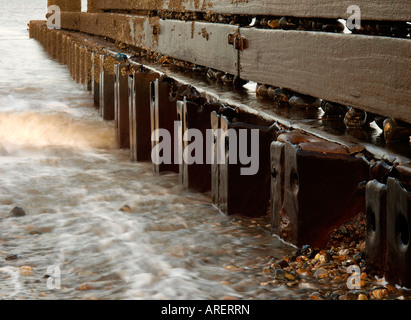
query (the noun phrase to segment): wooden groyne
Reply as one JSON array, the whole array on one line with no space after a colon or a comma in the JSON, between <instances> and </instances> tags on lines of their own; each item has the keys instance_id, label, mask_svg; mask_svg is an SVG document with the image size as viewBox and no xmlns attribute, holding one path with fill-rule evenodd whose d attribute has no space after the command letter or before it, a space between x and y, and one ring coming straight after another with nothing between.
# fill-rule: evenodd
<instances>
[{"instance_id":1,"label":"wooden groyne","mask_svg":"<svg viewBox=\"0 0 411 320\"><path fill-rule=\"evenodd\" d=\"M411 286L411 280L405 269L410 265L411 199L411 166L409 141L411 120L411 45L410 36L411 6L405 1L396 0L388 5L366 0L359 1L364 27L345 34L338 19L349 19L347 0L326 6L313 1L304 2L271 0L257 1L132 1L88 0L88 12L80 12L79 1L48 1L61 8L61 29L49 29L45 21L30 21L30 37L37 39L51 56L67 66L75 81L82 83L90 90L102 119L115 122L119 147L130 149L130 161L153 161L153 172L178 172L182 187L211 193L212 203L227 215L263 216L269 212L272 232L286 241L299 246L307 244L318 247L326 246L329 233L362 212L367 215L367 264L373 272L403 286ZM230 143L220 144L218 137L209 145L216 156L220 151L225 157L225 163L207 162L205 144L201 163L187 163L178 151L190 145L182 133L189 129L195 129L205 135L208 130L231 132L238 138L242 129L249 139L255 129L259 135L258 149L259 171L251 175L241 175L241 164L230 162L230 157L237 156ZM318 124L325 119L365 132L372 121L381 127L385 142L378 145L347 135L338 135ZM169 164L157 164L151 154L160 141L152 138L157 129L166 129L171 135L171 158L179 160ZM244 99L244 85L249 81L257 83L256 97ZM323 111L322 120L306 121L319 110ZM399 143L401 152L389 148L392 142ZM398 260L398 267L392 268L387 261Z\"/></svg>"}]
</instances>

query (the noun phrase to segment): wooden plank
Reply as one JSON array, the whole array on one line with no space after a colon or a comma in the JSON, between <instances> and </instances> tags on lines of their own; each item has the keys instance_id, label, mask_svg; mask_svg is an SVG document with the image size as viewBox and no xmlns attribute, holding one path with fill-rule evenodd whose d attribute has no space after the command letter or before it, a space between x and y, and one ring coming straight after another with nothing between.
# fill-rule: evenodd
<instances>
[{"instance_id":1,"label":"wooden plank","mask_svg":"<svg viewBox=\"0 0 411 320\"><path fill-rule=\"evenodd\" d=\"M158 51L162 54L193 63L217 69L235 75L238 73L238 52L233 46L228 44L228 35L233 34L238 31L238 27L230 25L195 22L186 22L174 20L160 20L160 30L158 44Z\"/></svg>"},{"instance_id":2,"label":"wooden plank","mask_svg":"<svg viewBox=\"0 0 411 320\"><path fill-rule=\"evenodd\" d=\"M62 29L82 32L93 35L105 37L130 45L136 46L148 50L155 50L157 46L158 17L150 18L143 16L137 16L120 14L106 13L81 13L61 12L61 27Z\"/></svg>"},{"instance_id":3,"label":"wooden plank","mask_svg":"<svg viewBox=\"0 0 411 320\"><path fill-rule=\"evenodd\" d=\"M99 0L87 0L87 12L92 13L102 12L101 11L99 8Z\"/></svg>"},{"instance_id":4,"label":"wooden plank","mask_svg":"<svg viewBox=\"0 0 411 320\"><path fill-rule=\"evenodd\" d=\"M149 0L145 1L141 0L93 0L96 2L95 6L101 10L150 10L154 11L161 10L178 11L176 12L187 11L208 12L222 14L272 15L275 16L290 16L346 19L352 14L347 12L347 8L351 5L356 4L361 10L362 20L386 20L411 21L411 0L358 0L354 2L350 0L341 0L337 1L327 0L307 0L303 1L299 0Z\"/></svg>"},{"instance_id":5,"label":"wooden plank","mask_svg":"<svg viewBox=\"0 0 411 320\"><path fill-rule=\"evenodd\" d=\"M249 47L240 53L240 76L245 79L278 87L284 87L305 94L354 107L385 116L394 117L402 120L411 123L411 81L410 77L411 63L411 40L401 39L344 34L338 34L296 31L241 29L241 36L247 39Z\"/></svg>"},{"instance_id":6,"label":"wooden plank","mask_svg":"<svg viewBox=\"0 0 411 320\"><path fill-rule=\"evenodd\" d=\"M54 5L59 7L61 11L77 12L81 12L81 0L47 0L47 7L54 6Z\"/></svg>"},{"instance_id":7,"label":"wooden plank","mask_svg":"<svg viewBox=\"0 0 411 320\"><path fill-rule=\"evenodd\" d=\"M61 23L63 29L77 31L99 36L107 37L126 44L136 46L143 49L157 51L164 55L198 64L203 65L233 74L238 74L238 53L233 46L228 44L228 34L233 34L238 30L238 26L198 22L186 22L174 20L162 20L140 16L108 13L68 13L62 13Z\"/></svg>"}]
</instances>

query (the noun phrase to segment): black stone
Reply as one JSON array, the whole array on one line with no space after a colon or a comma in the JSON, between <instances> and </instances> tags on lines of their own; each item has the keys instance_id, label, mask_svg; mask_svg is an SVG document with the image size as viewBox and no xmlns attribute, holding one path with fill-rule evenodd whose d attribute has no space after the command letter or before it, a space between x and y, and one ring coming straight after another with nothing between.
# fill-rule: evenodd
<instances>
[{"instance_id":1,"label":"black stone","mask_svg":"<svg viewBox=\"0 0 411 320\"><path fill-rule=\"evenodd\" d=\"M26 215L26 214L23 208L17 206L13 208L9 213L9 217L21 217Z\"/></svg>"}]
</instances>

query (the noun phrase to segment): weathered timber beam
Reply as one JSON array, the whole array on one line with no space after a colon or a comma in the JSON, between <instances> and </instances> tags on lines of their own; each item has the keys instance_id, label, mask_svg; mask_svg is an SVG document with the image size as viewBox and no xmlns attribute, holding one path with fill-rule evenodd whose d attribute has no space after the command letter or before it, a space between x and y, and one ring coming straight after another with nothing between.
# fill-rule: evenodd
<instances>
[{"instance_id":1,"label":"weathered timber beam","mask_svg":"<svg viewBox=\"0 0 411 320\"><path fill-rule=\"evenodd\" d=\"M351 5L356 4L361 10L361 18L365 20L410 21L411 21L411 0L358 0L354 3L350 0L342 0L338 1L326 0L307 0L303 1L297 0L213 0L150 0L146 1L138 0L94 0L96 9L108 11L111 10L150 10L154 11L161 10L178 11L176 12L187 11L207 12L221 14L262 15L287 16L347 19L352 13L347 13L347 8Z\"/></svg>"},{"instance_id":2,"label":"weathered timber beam","mask_svg":"<svg viewBox=\"0 0 411 320\"><path fill-rule=\"evenodd\" d=\"M117 14L108 14L66 13L62 12L62 28L111 38L117 41L156 51L169 56L237 75L244 79L277 87L283 87L298 92L356 108L380 115L395 118L411 124L411 81L409 77L411 62L411 42L406 39L358 35L276 30L265 30L250 28L240 28L228 25L196 22L186 22ZM243 51L238 52L233 45L228 44L228 34L240 33L246 45ZM156 28L157 34L147 35Z\"/></svg>"},{"instance_id":3,"label":"weathered timber beam","mask_svg":"<svg viewBox=\"0 0 411 320\"><path fill-rule=\"evenodd\" d=\"M67 30L76 31L98 36L107 37L126 44L149 50L156 50L158 38L157 34L158 30L158 18L147 18L149 17L106 13L82 13L62 12L61 17L61 28Z\"/></svg>"},{"instance_id":4,"label":"weathered timber beam","mask_svg":"<svg viewBox=\"0 0 411 320\"><path fill-rule=\"evenodd\" d=\"M59 7L61 11L74 12L81 12L81 0L48 0L47 2L47 6L49 7L53 5L55 5Z\"/></svg>"},{"instance_id":5,"label":"weathered timber beam","mask_svg":"<svg viewBox=\"0 0 411 320\"><path fill-rule=\"evenodd\" d=\"M159 53L178 59L220 70L234 75L238 75L238 52L233 46L228 43L228 35L238 33L238 27L230 25L195 22L185 22L174 20L160 20L158 48Z\"/></svg>"},{"instance_id":6,"label":"weathered timber beam","mask_svg":"<svg viewBox=\"0 0 411 320\"><path fill-rule=\"evenodd\" d=\"M338 34L294 31L246 29L241 28L241 35L246 41L249 47L240 52L240 74L241 78L278 87L284 87L308 95L343 104L388 117L393 117L411 123L411 80L409 74L411 67L411 40L347 34Z\"/></svg>"},{"instance_id":7,"label":"weathered timber beam","mask_svg":"<svg viewBox=\"0 0 411 320\"><path fill-rule=\"evenodd\" d=\"M107 37L126 44L136 46L143 49L157 51L164 55L217 69L232 74L238 74L238 51L228 43L228 35L238 32L237 26L196 22L186 22L174 20L162 20L140 16L104 13L62 13L61 24L63 29L82 32L94 35Z\"/></svg>"}]
</instances>

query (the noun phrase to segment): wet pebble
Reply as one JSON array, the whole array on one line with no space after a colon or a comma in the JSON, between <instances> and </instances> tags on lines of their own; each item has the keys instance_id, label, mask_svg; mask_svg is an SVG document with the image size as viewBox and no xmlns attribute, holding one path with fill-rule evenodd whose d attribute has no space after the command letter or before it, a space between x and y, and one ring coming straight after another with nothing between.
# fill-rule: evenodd
<instances>
[{"instance_id":1,"label":"wet pebble","mask_svg":"<svg viewBox=\"0 0 411 320\"><path fill-rule=\"evenodd\" d=\"M130 213L132 212L131 207L129 205L125 205L118 210L120 211Z\"/></svg>"},{"instance_id":2,"label":"wet pebble","mask_svg":"<svg viewBox=\"0 0 411 320\"><path fill-rule=\"evenodd\" d=\"M314 97L309 96L300 94L295 94L290 98L288 102L291 107L298 108L306 109L311 108L318 108L320 105L321 101L318 99Z\"/></svg>"},{"instance_id":3,"label":"wet pebble","mask_svg":"<svg viewBox=\"0 0 411 320\"><path fill-rule=\"evenodd\" d=\"M317 253L317 252L312 246L308 245L304 245L299 252L296 253L299 255L301 255L307 257L309 259L311 259L315 257Z\"/></svg>"},{"instance_id":4,"label":"wet pebble","mask_svg":"<svg viewBox=\"0 0 411 320\"><path fill-rule=\"evenodd\" d=\"M361 261L365 259L365 254L362 252L360 252L358 253L353 256L353 260L359 264Z\"/></svg>"},{"instance_id":5,"label":"wet pebble","mask_svg":"<svg viewBox=\"0 0 411 320\"><path fill-rule=\"evenodd\" d=\"M328 278L328 273L326 269L324 268L320 268L315 271L314 276L315 277L318 279Z\"/></svg>"},{"instance_id":6,"label":"wet pebble","mask_svg":"<svg viewBox=\"0 0 411 320\"><path fill-rule=\"evenodd\" d=\"M76 290L81 291L87 291L96 289L91 285L87 284L83 284L81 285L80 286L76 288Z\"/></svg>"},{"instance_id":7,"label":"wet pebble","mask_svg":"<svg viewBox=\"0 0 411 320\"><path fill-rule=\"evenodd\" d=\"M344 118L344 124L349 128L356 128L363 127L367 122L367 112L358 109L352 108L350 108L347 112Z\"/></svg>"},{"instance_id":8,"label":"wet pebble","mask_svg":"<svg viewBox=\"0 0 411 320\"><path fill-rule=\"evenodd\" d=\"M283 269L289 266L288 262L283 259L277 262L273 265L274 267Z\"/></svg>"},{"instance_id":9,"label":"wet pebble","mask_svg":"<svg viewBox=\"0 0 411 320\"><path fill-rule=\"evenodd\" d=\"M5 260L8 261L10 261L20 259L23 257L17 254L8 254L10 255L6 256Z\"/></svg>"},{"instance_id":10,"label":"wet pebble","mask_svg":"<svg viewBox=\"0 0 411 320\"><path fill-rule=\"evenodd\" d=\"M373 293L371 293L374 298L378 300L384 299L388 294L388 290L386 289L376 289L371 292Z\"/></svg>"},{"instance_id":11,"label":"wet pebble","mask_svg":"<svg viewBox=\"0 0 411 320\"><path fill-rule=\"evenodd\" d=\"M264 97L267 97L268 96L267 89L268 91L268 87L266 85L262 84L258 84L256 88L256 91L257 95Z\"/></svg>"},{"instance_id":12,"label":"wet pebble","mask_svg":"<svg viewBox=\"0 0 411 320\"><path fill-rule=\"evenodd\" d=\"M23 276L31 276L33 273L33 268L30 266L21 266L20 269L20 274Z\"/></svg>"},{"instance_id":13,"label":"wet pebble","mask_svg":"<svg viewBox=\"0 0 411 320\"><path fill-rule=\"evenodd\" d=\"M9 213L8 217L21 217L26 215L26 213L24 209L18 206L17 206L13 208Z\"/></svg>"},{"instance_id":14,"label":"wet pebble","mask_svg":"<svg viewBox=\"0 0 411 320\"><path fill-rule=\"evenodd\" d=\"M284 269L276 269L274 273L275 279L285 281L296 281L297 279L297 277L292 273Z\"/></svg>"},{"instance_id":15,"label":"wet pebble","mask_svg":"<svg viewBox=\"0 0 411 320\"><path fill-rule=\"evenodd\" d=\"M326 117L344 117L348 110L348 107L338 104L323 100L320 105L322 110L323 110Z\"/></svg>"},{"instance_id":16,"label":"wet pebble","mask_svg":"<svg viewBox=\"0 0 411 320\"><path fill-rule=\"evenodd\" d=\"M360 295L359 293L357 300L368 300L368 298L366 294L361 293Z\"/></svg>"},{"instance_id":17,"label":"wet pebble","mask_svg":"<svg viewBox=\"0 0 411 320\"><path fill-rule=\"evenodd\" d=\"M320 296L322 295L318 292L312 294L308 297L312 300L325 300Z\"/></svg>"}]
</instances>

